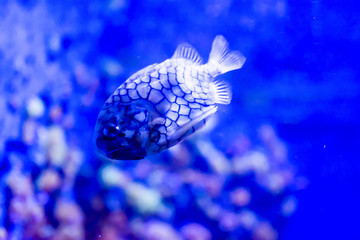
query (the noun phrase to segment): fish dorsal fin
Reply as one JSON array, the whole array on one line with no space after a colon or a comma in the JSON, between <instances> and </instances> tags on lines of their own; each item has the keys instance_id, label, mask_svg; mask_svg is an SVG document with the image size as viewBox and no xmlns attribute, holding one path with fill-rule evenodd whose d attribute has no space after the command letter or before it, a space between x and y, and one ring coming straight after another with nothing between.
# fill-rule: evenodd
<instances>
[{"instance_id":1,"label":"fish dorsal fin","mask_svg":"<svg viewBox=\"0 0 360 240\"><path fill-rule=\"evenodd\" d=\"M190 44L184 43L182 44L180 44L175 51L172 57L174 59L186 59L191 61L200 65L203 62L201 57L194 47L193 48Z\"/></svg>"},{"instance_id":2,"label":"fish dorsal fin","mask_svg":"<svg viewBox=\"0 0 360 240\"><path fill-rule=\"evenodd\" d=\"M240 52L236 51L230 51L228 46L228 42L226 40L222 35L217 35L212 43L212 47L209 58L209 64L210 64L216 67L217 71L221 73L226 73L226 72L241 68L243 65L246 59Z\"/></svg>"},{"instance_id":3,"label":"fish dorsal fin","mask_svg":"<svg viewBox=\"0 0 360 240\"><path fill-rule=\"evenodd\" d=\"M221 80L218 79L213 82L215 90L214 93L215 103L222 104L230 104L232 97L232 92L230 84L222 80Z\"/></svg>"},{"instance_id":4,"label":"fish dorsal fin","mask_svg":"<svg viewBox=\"0 0 360 240\"><path fill-rule=\"evenodd\" d=\"M178 129L171 135L168 138L170 145L175 144L178 142L182 141L185 137L189 135L188 132L191 128L200 123L200 122L216 112L218 107L214 106L199 116L191 120L183 125ZM199 129L200 127L196 129L193 130L195 131Z\"/></svg>"}]
</instances>

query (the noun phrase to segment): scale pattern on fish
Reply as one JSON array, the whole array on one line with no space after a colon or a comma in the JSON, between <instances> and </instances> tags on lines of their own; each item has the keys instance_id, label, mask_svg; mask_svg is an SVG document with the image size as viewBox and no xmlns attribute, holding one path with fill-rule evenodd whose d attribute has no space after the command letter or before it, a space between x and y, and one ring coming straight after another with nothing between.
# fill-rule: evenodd
<instances>
[{"instance_id":1,"label":"scale pattern on fish","mask_svg":"<svg viewBox=\"0 0 360 240\"><path fill-rule=\"evenodd\" d=\"M155 154L175 145L194 133L205 125L207 119L217 111L217 104L230 104L232 95L230 85L222 80L214 79L219 75L242 67L246 59L239 51L229 51L228 44L223 36L217 35L213 42L208 63L203 64L202 59L194 48L188 44L180 44L171 58L159 64L153 64L135 73L128 79L108 98L99 114L95 130L95 142L100 153L111 159L126 160L141 159L148 155Z\"/></svg>"}]
</instances>

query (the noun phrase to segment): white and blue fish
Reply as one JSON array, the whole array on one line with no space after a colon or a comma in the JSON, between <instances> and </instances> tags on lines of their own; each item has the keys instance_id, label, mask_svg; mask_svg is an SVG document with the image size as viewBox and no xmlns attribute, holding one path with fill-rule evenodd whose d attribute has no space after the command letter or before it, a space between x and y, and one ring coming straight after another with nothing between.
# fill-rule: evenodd
<instances>
[{"instance_id":1,"label":"white and blue fish","mask_svg":"<svg viewBox=\"0 0 360 240\"><path fill-rule=\"evenodd\" d=\"M225 82L214 78L219 75L242 67L246 58L238 51L229 51L228 44L224 37L219 35L213 41L208 63L203 64L201 58L195 49L187 44L180 44L171 58L161 63L151 65L135 73L120 86L107 100L99 114L95 129L95 140L99 152L110 159L127 160L141 159L148 155L155 154L175 145L204 126L208 118L217 111L217 104L229 104L231 100L231 87Z\"/></svg>"}]
</instances>

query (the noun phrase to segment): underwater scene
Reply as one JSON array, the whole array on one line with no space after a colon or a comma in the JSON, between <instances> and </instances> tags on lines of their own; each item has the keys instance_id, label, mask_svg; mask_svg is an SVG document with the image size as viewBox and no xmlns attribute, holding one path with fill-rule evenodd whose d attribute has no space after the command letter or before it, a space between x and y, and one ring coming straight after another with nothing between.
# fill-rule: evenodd
<instances>
[{"instance_id":1,"label":"underwater scene","mask_svg":"<svg viewBox=\"0 0 360 240\"><path fill-rule=\"evenodd\" d=\"M360 103L359 60L360 18L351 1L319 0L306 1L290 0L162 0L98 0L90 1L0 0L0 240L138 240L223 240L250 239L254 240L297 239L359 239L360 193L359 185Z\"/></svg>"}]
</instances>

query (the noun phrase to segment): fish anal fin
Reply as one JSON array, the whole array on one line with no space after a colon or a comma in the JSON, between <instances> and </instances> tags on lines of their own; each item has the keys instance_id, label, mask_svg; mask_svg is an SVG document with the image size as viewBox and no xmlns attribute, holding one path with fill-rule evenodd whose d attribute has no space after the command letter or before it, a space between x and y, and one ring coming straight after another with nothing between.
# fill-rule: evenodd
<instances>
[{"instance_id":1,"label":"fish anal fin","mask_svg":"<svg viewBox=\"0 0 360 240\"><path fill-rule=\"evenodd\" d=\"M203 62L201 57L194 47L193 48L190 44L184 43L182 44L180 44L175 51L172 57L172 59L186 59L191 61L200 65Z\"/></svg>"}]
</instances>

